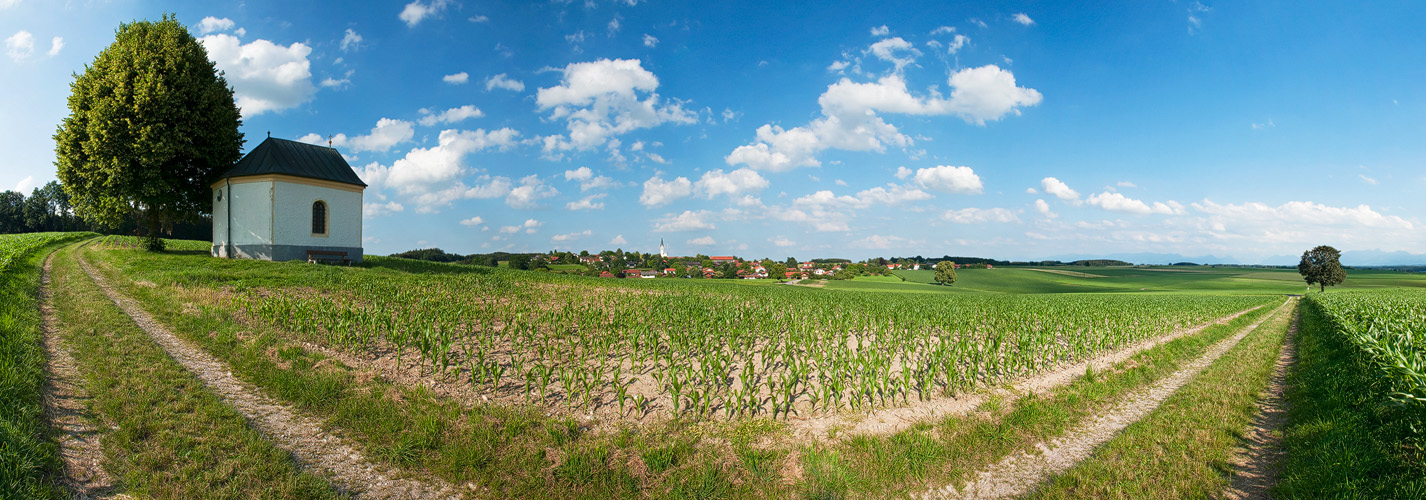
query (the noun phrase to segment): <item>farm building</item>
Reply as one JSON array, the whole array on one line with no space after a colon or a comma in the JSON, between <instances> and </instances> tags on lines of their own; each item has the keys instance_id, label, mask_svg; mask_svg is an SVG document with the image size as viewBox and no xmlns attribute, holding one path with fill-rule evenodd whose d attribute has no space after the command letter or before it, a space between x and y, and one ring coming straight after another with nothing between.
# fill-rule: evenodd
<instances>
[{"instance_id":1,"label":"farm building","mask_svg":"<svg viewBox=\"0 0 1426 500\"><path fill-rule=\"evenodd\" d=\"M362 207L365 184L335 149L282 139L268 137L210 185L214 192L212 256L228 258L246 258L279 261L295 260L357 262L362 260Z\"/></svg>"}]
</instances>

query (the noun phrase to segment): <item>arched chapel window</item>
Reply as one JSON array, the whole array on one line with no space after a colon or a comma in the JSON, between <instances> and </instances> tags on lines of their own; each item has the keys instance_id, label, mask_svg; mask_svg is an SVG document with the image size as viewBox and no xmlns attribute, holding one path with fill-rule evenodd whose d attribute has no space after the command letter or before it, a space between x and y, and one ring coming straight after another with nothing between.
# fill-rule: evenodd
<instances>
[{"instance_id":1,"label":"arched chapel window","mask_svg":"<svg viewBox=\"0 0 1426 500\"><path fill-rule=\"evenodd\" d=\"M323 201L314 201L312 208L312 233L323 235L327 234L327 219L328 215L327 204Z\"/></svg>"}]
</instances>

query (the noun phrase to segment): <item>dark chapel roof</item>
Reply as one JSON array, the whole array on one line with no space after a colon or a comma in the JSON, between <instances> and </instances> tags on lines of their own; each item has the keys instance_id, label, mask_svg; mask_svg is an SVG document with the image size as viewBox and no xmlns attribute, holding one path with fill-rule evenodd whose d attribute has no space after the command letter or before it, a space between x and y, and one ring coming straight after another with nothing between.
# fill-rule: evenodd
<instances>
[{"instance_id":1,"label":"dark chapel roof","mask_svg":"<svg viewBox=\"0 0 1426 500\"><path fill-rule=\"evenodd\" d=\"M351 184L363 187L367 186L340 154L333 148L276 138L268 137L240 160L231 168L222 174L219 179L260 175L279 174Z\"/></svg>"}]
</instances>

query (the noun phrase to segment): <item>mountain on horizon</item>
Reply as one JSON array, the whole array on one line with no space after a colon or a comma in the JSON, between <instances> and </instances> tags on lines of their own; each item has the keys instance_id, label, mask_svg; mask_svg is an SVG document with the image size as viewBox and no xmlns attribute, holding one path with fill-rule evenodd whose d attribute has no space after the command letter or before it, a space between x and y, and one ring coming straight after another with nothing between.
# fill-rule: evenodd
<instances>
[{"instance_id":1,"label":"mountain on horizon","mask_svg":"<svg viewBox=\"0 0 1426 500\"><path fill-rule=\"evenodd\" d=\"M1301 256L1291 255L1279 255L1267 257L1254 262L1247 262L1230 257L1206 256L1185 256L1181 254L1159 253L1115 253L1113 254L1078 254L1055 257L1050 260L1070 261L1090 259L1117 259L1137 264L1158 265L1166 265L1181 262L1190 262L1199 264L1296 266ZM1379 250L1349 250L1342 253L1341 261L1343 265L1361 267L1394 266L1426 266L1426 254L1415 254L1403 251L1388 252Z\"/></svg>"}]
</instances>

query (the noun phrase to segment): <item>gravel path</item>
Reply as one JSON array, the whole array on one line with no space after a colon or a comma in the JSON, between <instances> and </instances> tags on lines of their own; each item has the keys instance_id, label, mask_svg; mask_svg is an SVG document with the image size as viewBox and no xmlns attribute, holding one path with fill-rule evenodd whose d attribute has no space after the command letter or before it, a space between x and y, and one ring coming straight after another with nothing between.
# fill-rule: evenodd
<instances>
[{"instance_id":1,"label":"gravel path","mask_svg":"<svg viewBox=\"0 0 1426 500\"><path fill-rule=\"evenodd\" d=\"M80 265L109 298L141 327L174 359L201 379L206 385L237 410L262 434L293 455L300 464L336 484L339 488L360 498L393 499L455 498L459 496L453 487L436 478L429 483L398 477L391 471L367 461L359 450L323 430L319 421L299 414L293 409L264 395L257 389L233 376L229 366L177 337L156 321L135 302L117 291L83 259L79 259Z\"/></svg>"},{"instance_id":2,"label":"gravel path","mask_svg":"<svg viewBox=\"0 0 1426 500\"><path fill-rule=\"evenodd\" d=\"M1282 349L1277 360L1267 388L1258 403L1258 411L1244 437L1246 444L1229 460L1233 467L1231 484L1221 498L1236 500L1256 500L1269 498L1269 489L1276 483L1281 471L1279 466L1283 455L1280 430L1286 424L1286 410L1283 399L1286 384L1287 368L1296 361L1295 337L1297 333L1299 316L1294 316Z\"/></svg>"},{"instance_id":3,"label":"gravel path","mask_svg":"<svg viewBox=\"0 0 1426 500\"><path fill-rule=\"evenodd\" d=\"M1292 302L1286 302L1276 310L1236 334L1209 347L1205 354L1187 364L1174 373L1145 390L1130 397L1103 414L1091 418L1060 438L1035 444L1035 452L1020 452L1014 453L976 473L973 481L958 490L952 485L926 492L922 498L933 499L983 498L1004 498L1018 496L1029 492L1042 482L1054 475L1065 471L1087 458L1095 448L1112 438L1122 429L1148 415L1169 396L1234 346L1269 318L1277 314Z\"/></svg>"},{"instance_id":4,"label":"gravel path","mask_svg":"<svg viewBox=\"0 0 1426 500\"><path fill-rule=\"evenodd\" d=\"M1116 351L1102 354L1084 361L1061 367L1049 372L1026 377L1012 382L1013 390L994 388L985 391L946 397L936 397L924 402L915 402L908 405L876 410L863 414L833 414L808 417L792 417L788 422L794 435L803 440L827 440L830 429L843 429L845 435L888 435L907 429L919 422L931 421L951 415L969 414L984 403L991 394L998 397L1007 405L1029 393L1047 394L1057 387L1068 384L1091 368L1098 373L1139 353L1170 341L1200 332L1212 325L1227 323L1262 306L1243 310L1204 324L1171 332Z\"/></svg>"},{"instance_id":5,"label":"gravel path","mask_svg":"<svg viewBox=\"0 0 1426 500\"><path fill-rule=\"evenodd\" d=\"M60 454L64 464L63 485L75 499L95 499L112 497L115 487L113 479L101 466L103 454L98 430L91 426L88 411L90 398L81 384L76 363L71 356L67 345L55 331L56 315L49 291L50 276L53 253L44 262L39 290L41 302L43 343L48 359L44 398L45 413L57 433Z\"/></svg>"}]
</instances>

